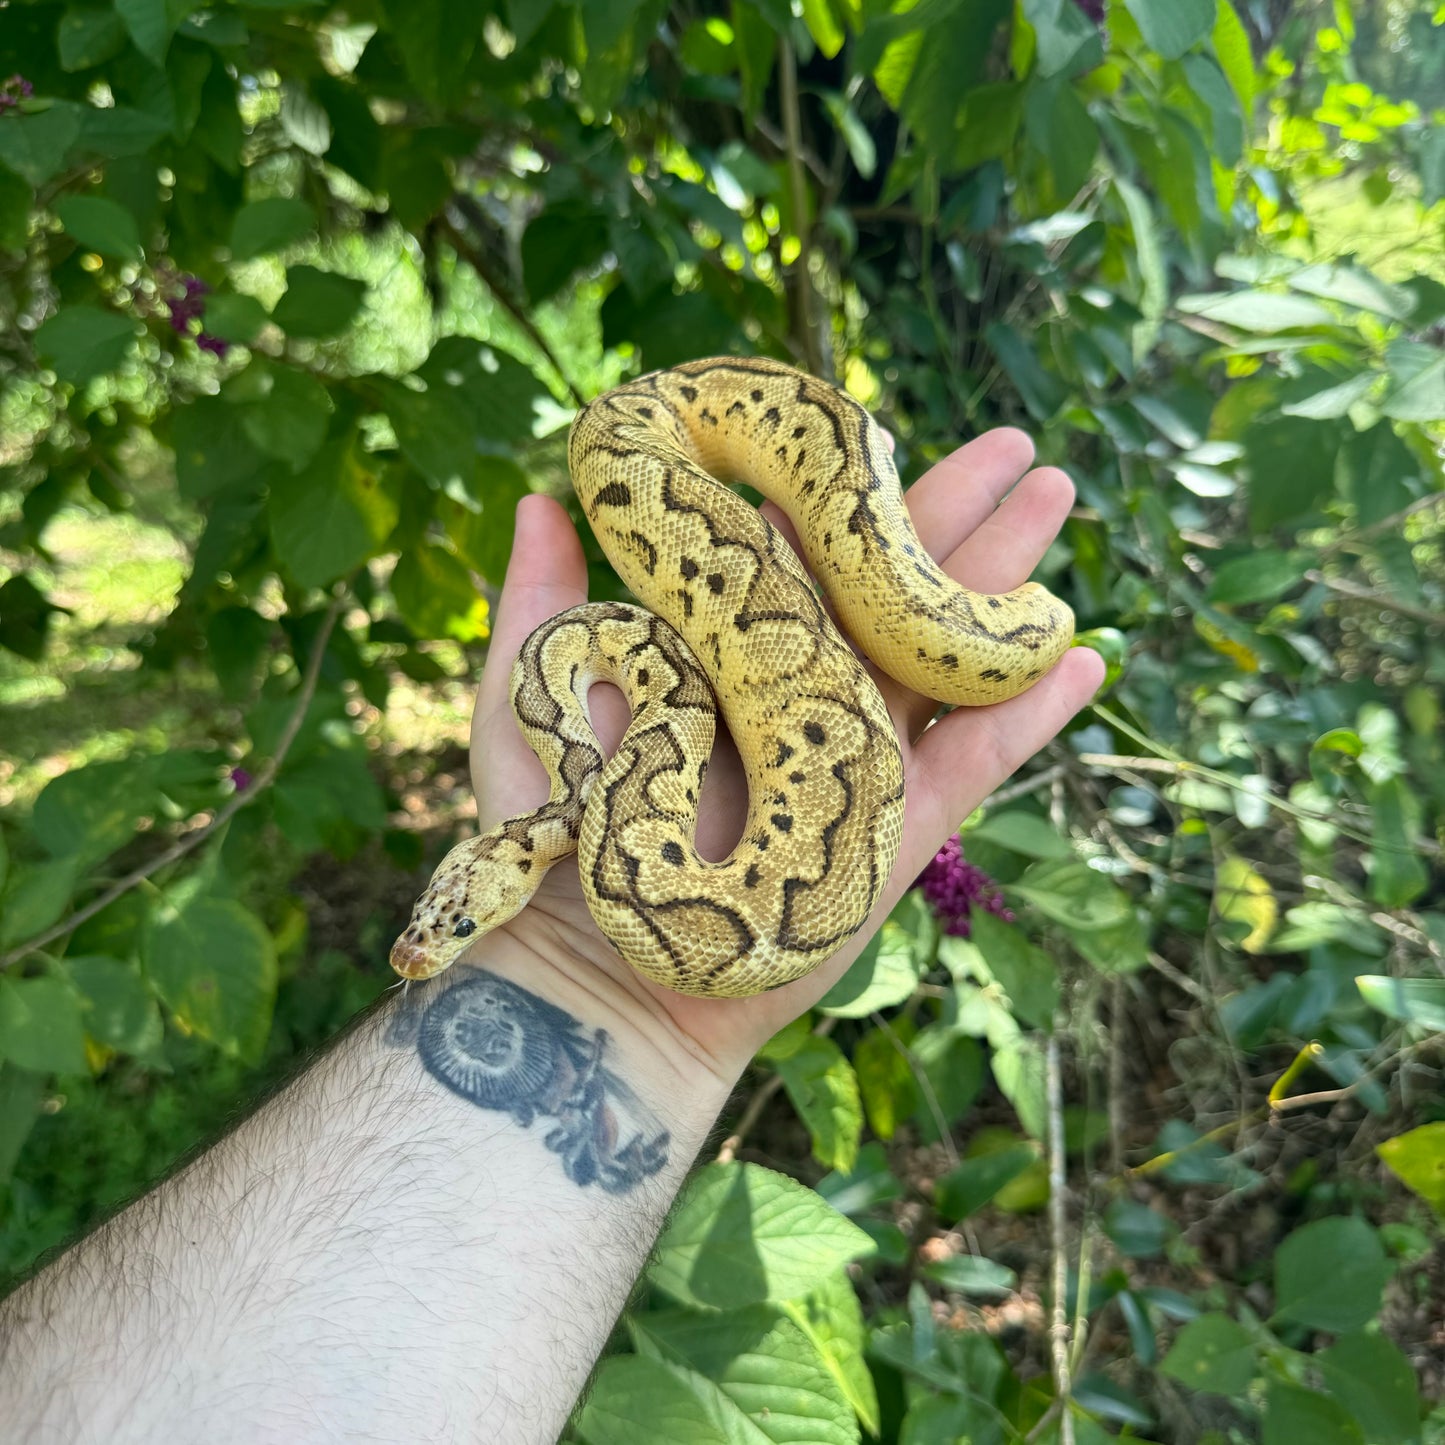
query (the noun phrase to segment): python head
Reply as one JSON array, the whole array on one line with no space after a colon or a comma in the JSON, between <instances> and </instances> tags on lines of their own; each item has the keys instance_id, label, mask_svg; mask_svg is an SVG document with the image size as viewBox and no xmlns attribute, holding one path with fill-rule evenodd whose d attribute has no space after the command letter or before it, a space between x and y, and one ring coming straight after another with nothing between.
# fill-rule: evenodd
<instances>
[{"instance_id":1,"label":"python head","mask_svg":"<svg viewBox=\"0 0 1445 1445\"><path fill-rule=\"evenodd\" d=\"M529 900L541 880L523 849L499 829L456 846L440 863L423 895L415 903L409 924L390 949L390 966L405 980L424 980L436 976L454 963L471 940L513 919Z\"/></svg>"}]
</instances>

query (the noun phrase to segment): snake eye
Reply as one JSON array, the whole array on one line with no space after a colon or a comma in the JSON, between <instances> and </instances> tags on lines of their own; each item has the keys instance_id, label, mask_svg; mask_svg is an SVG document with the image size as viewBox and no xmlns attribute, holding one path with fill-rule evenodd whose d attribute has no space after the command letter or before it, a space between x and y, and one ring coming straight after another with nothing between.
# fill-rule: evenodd
<instances>
[{"instance_id":1,"label":"snake eye","mask_svg":"<svg viewBox=\"0 0 1445 1445\"><path fill-rule=\"evenodd\" d=\"M453 936L457 938L467 938L476 931L477 924L472 918L464 918L454 926Z\"/></svg>"}]
</instances>

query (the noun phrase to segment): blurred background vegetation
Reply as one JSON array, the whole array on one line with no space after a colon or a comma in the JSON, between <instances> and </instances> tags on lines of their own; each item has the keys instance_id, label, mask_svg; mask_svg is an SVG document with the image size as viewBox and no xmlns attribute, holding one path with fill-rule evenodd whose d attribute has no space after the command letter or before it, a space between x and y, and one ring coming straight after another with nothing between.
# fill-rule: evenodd
<instances>
[{"instance_id":1,"label":"blurred background vegetation","mask_svg":"<svg viewBox=\"0 0 1445 1445\"><path fill-rule=\"evenodd\" d=\"M1112 664L1099 702L978 815L821 1008L773 1040L748 1075L572 1428L580 1441L900 1441L1445 1441L1445 1103L1440 1094L1445 960L1445 636L1445 7L1400 0L587 0L10 1L0 15L0 770L0 1287L169 1170L389 985L383 955L423 878L473 819L463 744L519 495L567 492L563 439L574 406L625 375L717 351L775 355L839 381L891 427L905 481L987 426L1020 424L1077 480L1080 502L1041 570ZM618 588L594 549L595 594Z\"/></svg>"}]
</instances>

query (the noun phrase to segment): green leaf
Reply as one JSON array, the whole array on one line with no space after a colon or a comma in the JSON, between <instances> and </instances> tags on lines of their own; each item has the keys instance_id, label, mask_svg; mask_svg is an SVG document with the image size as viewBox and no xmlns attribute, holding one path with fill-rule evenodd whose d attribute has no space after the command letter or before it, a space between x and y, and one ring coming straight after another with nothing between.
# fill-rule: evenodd
<instances>
[{"instance_id":1,"label":"green leaf","mask_svg":"<svg viewBox=\"0 0 1445 1445\"><path fill-rule=\"evenodd\" d=\"M772 1306L760 1305L724 1314L691 1310L654 1310L630 1317L629 1327L640 1352L686 1367L715 1384L740 1413L768 1439L783 1445L799 1440L801 1432L820 1445L856 1445L858 1427L838 1381L819 1357L814 1344L794 1319Z\"/></svg>"},{"instance_id":2,"label":"green leaf","mask_svg":"<svg viewBox=\"0 0 1445 1445\"><path fill-rule=\"evenodd\" d=\"M8 947L30 939L52 925L62 916L75 888L80 871L80 859L66 857L43 863L13 865L10 870L5 894L0 900L0 947Z\"/></svg>"},{"instance_id":3,"label":"green leaf","mask_svg":"<svg viewBox=\"0 0 1445 1445\"><path fill-rule=\"evenodd\" d=\"M78 956L65 958L61 967L81 999L83 1029L88 1036L107 1047L130 1054L143 1054L159 1049L164 1030L157 1005L135 965L113 958L101 956Z\"/></svg>"},{"instance_id":4,"label":"green leaf","mask_svg":"<svg viewBox=\"0 0 1445 1445\"><path fill-rule=\"evenodd\" d=\"M124 316L89 305L75 305L64 308L39 327L34 337L37 352L55 371L60 380L78 385L93 377L117 369L133 349L137 334L136 323Z\"/></svg>"},{"instance_id":5,"label":"green leaf","mask_svg":"<svg viewBox=\"0 0 1445 1445\"><path fill-rule=\"evenodd\" d=\"M132 214L114 200L96 196L69 196L55 203L54 210L66 231L83 246L102 255L126 260L139 259L143 251L138 226Z\"/></svg>"},{"instance_id":6,"label":"green leaf","mask_svg":"<svg viewBox=\"0 0 1445 1445\"><path fill-rule=\"evenodd\" d=\"M983 1086L984 1072L983 1054L976 1041L943 1022L926 1025L908 1044L909 1053L921 1070L927 1088L921 1087L914 1121L924 1143L934 1143L972 1107Z\"/></svg>"},{"instance_id":7,"label":"green leaf","mask_svg":"<svg viewBox=\"0 0 1445 1445\"><path fill-rule=\"evenodd\" d=\"M1275 600L1302 583L1305 571L1315 560L1307 555L1271 549L1260 549L1224 563L1217 569L1206 593L1208 602L1230 606L1237 606Z\"/></svg>"},{"instance_id":8,"label":"green leaf","mask_svg":"<svg viewBox=\"0 0 1445 1445\"><path fill-rule=\"evenodd\" d=\"M1046 916L1074 933L1115 928L1132 917L1132 905L1127 894L1102 873L1079 861L1069 859L1043 862L1031 866L1017 882L1006 886L1006 891L1016 894L1039 909Z\"/></svg>"},{"instance_id":9,"label":"green leaf","mask_svg":"<svg viewBox=\"0 0 1445 1445\"><path fill-rule=\"evenodd\" d=\"M916 906L904 898L842 977L832 987L818 1005L819 1011L832 1016L846 1018L864 1018L875 1012L895 1007L911 997L928 963L926 952L910 928L911 921L916 918Z\"/></svg>"},{"instance_id":10,"label":"green leaf","mask_svg":"<svg viewBox=\"0 0 1445 1445\"><path fill-rule=\"evenodd\" d=\"M1445 1122L1433 1122L1421 1126L1386 1141L1376 1147L1377 1154L1396 1176L1445 1218ZM1440 1005L1445 1010L1445 982L1442 982Z\"/></svg>"},{"instance_id":11,"label":"green leaf","mask_svg":"<svg viewBox=\"0 0 1445 1445\"><path fill-rule=\"evenodd\" d=\"M911 1115L917 1104L917 1090L905 1048L890 1029L879 1027L871 1030L854 1046L852 1060L869 1127L880 1139L889 1140L895 1135L898 1125Z\"/></svg>"},{"instance_id":12,"label":"green leaf","mask_svg":"<svg viewBox=\"0 0 1445 1445\"><path fill-rule=\"evenodd\" d=\"M935 1186L934 1202L941 1218L949 1224L974 1214L997 1195L999 1191L1033 1165L1039 1158L1038 1147L1027 1141L966 1159L938 1181Z\"/></svg>"},{"instance_id":13,"label":"green leaf","mask_svg":"<svg viewBox=\"0 0 1445 1445\"><path fill-rule=\"evenodd\" d=\"M1281 408L1283 415L1325 420L1345 417L1356 403L1363 400L1375 387L1380 375L1372 371L1357 375L1298 399L1285 403Z\"/></svg>"},{"instance_id":14,"label":"green leaf","mask_svg":"<svg viewBox=\"0 0 1445 1445\"><path fill-rule=\"evenodd\" d=\"M36 800L30 826L33 834L54 858L74 858L82 867L93 864L131 840L138 820L159 802L154 790L154 772L151 759L143 755L117 761L93 763L74 768L48 782Z\"/></svg>"},{"instance_id":15,"label":"green leaf","mask_svg":"<svg viewBox=\"0 0 1445 1445\"><path fill-rule=\"evenodd\" d=\"M1219 0L1212 38L1214 52L1238 100L1243 117L1248 121L1252 118L1255 87L1255 73L1249 36L1233 7L1232 0Z\"/></svg>"},{"instance_id":16,"label":"green leaf","mask_svg":"<svg viewBox=\"0 0 1445 1445\"><path fill-rule=\"evenodd\" d=\"M1359 1332L1343 1336L1333 1346L1314 1357L1328 1391L1349 1411L1371 1445L1404 1445L1419 1438L1421 1405L1416 1374L1410 1362L1385 1335Z\"/></svg>"},{"instance_id":17,"label":"green leaf","mask_svg":"<svg viewBox=\"0 0 1445 1445\"><path fill-rule=\"evenodd\" d=\"M976 838L997 844L1019 854L1037 859L1062 859L1073 857L1072 844L1049 823L1035 814L1017 810L989 815L964 835L964 842Z\"/></svg>"},{"instance_id":18,"label":"green leaf","mask_svg":"<svg viewBox=\"0 0 1445 1445\"><path fill-rule=\"evenodd\" d=\"M1237 1398L1243 1396L1255 1377L1255 1352L1251 1336L1243 1327L1223 1314L1210 1312L1186 1324L1159 1368L1162 1373L1193 1389Z\"/></svg>"},{"instance_id":19,"label":"green leaf","mask_svg":"<svg viewBox=\"0 0 1445 1445\"><path fill-rule=\"evenodd\" d=\"M1389 284L1368 271L1348 265L1316 264L1288 273L1284 278L1291 289L1396 320L1403 320L1409 316L1416 304L1414 295L1404 287Z\"/></svg>"},{"instance_id":20,"label":"green leaf","mask_svg":"<svg viewBox=\"0 0 1445 1445\"><path fill-rule=\"evenodd\" d=\"M237 213L230 233L229 248L235 261L243 261L281 250L303 239L315 230L316 221L310 207L298 198L270 197L247 203Z\"/></svg>"},{"instance_id":21,"label":"green leaf","mask_svg":"<svg viewBox=\"0 0 1445 1445\"><path fill-rule=\"evenodd\" d=\"M1380 404L1380 410L1387 416L1400 421L1435 423L1445 419L1445 358L1441 358L1407 376L1396 377L1396 385Z\"/></svg>"},{"instance_id":22,"label":"green leaf","mask_svg":"<svg viewBox=\"0 0 1445 1445\"><path fill-rule=\"evenodd\" d=\"M1340 1404L1328 1396L1271 1378L1267 1383L1261 1445L1300 1445L1303 1441L1313 1445L1367 1445L1358 1424Z\"/></svg>"},{"instance_id":23,"label":"green leaf","mask_svg":"<svg viewBox=\"0 0 1445 1445\"><path fill-rule=\"evenodd\" d=\"M1044 79L1060 75L1075 75L1100 63L1103 58L1103 45L1099 27L1092 23L1073 0L1023 0L1021 11L1035 33L1037 72Z\"/></svg>"},{"instance_id":24,"label":"green leaf","mask_svg":"<svg viewBox=\"0 0 1445 1445\"><path fill-rule=\"evenodd\" d=\"M769 1445L769 1437L703 1377L662 1360L623 1354L602 1361L573 1425L586 1445L633 1445L640 1440L677 1440L693 1445Z\"/></svg>"},{"instance_id":25,"label":"green leaf","mask_svg":"<svg viewBox=\"0 0 1445 1445\"><path fill-rule=\"evenodd\" d=\"M207 298L204 317L204 332L220 339L242 345L251 345L269 317L262 303L253 296L236 293L220 293Z\"/></svg>"},{"instance_id":26,"label":"green leaf","mask_svg":"<svg viewBox=\"0 0 1445 1445\"><path fill-rule=\"evenodd\" d=\"M0 1059L39 1073L82 1073L87 1071L79 1001L61 979L47 976L16 979L0 975Z\"/></svg>"},{"instance_id":27,"label":"green leaf","mask_svg":"<svg viewBox=\"0 0 1445 1445\"><path fill-rule=\"evenodd\" d=\"M1138 358L1151 349L1168 297L1167 271L1162 247L1153 211L1142 191L1126 178L1116 176L1113 181L1114 188L1125 208L1131 227L1142 292L1138 303L1145 322L1135 330L1133 341L1134 356Z\"/></svg>"},{"instance_id":28,"label":"green leaf","mask_svg":"<svg viewBox=\"0 0 1445 1445\"><path fill-rule=\"evenodd\" d=\"M203 396L190 404L176 408L172 428L178 486L182 497L195 502L222 493L255 476L268 462L246 433L244 409L231 405L219 397Z\"/></svg>"},{"instance_id":29,"label":"green leaf","mask_svg":"<svg viewBox=\"0 0 1445 1445\"><path fill-rule=\"evenodd\" d=\"M57 30L57 47L62 70L72 73L95 67L115 57L127 44L126 24L114 9L84 7L70 9L61 17Z\"/></svg>"},{"instance_id":30,"label":"green leaf","mask_svg":"<svg viewBox=\"0 0 1445 1445\"><path fill-rule=\"evenodd\" d=\"M67 156L80 137L88 108L73 102L56 102L44 111L7 115L0 131L0 162L35 186L42 186L64 168Z\"/></svg>"},{"instance_id":31,"label":"green leaf","mask_svg":"<svg viewBox=\"0 0 1445 1445\"><path fill-rule=\"evenodd\" d=\"M1003 368L1018 391L1020 398L1031 414L1040 422L1050 421L1067 398L1067 391L1063 383L1040 365L1034 350L1014 328L1002 322L993 322L986 328L985 338Z\"/></svg>"},{"instance_id":32,"label":"green leaf","mask_svg":"<svg viewBox=\"0 0 1445 1445\"><path fill-rule=\"evenodd\" d=\"M801 0L803 22L818 48L826 58L832 59L840 52L845 39L845 32L835 17L830 0Z\"/></svg>"},{"instance_id":33,"label":"green leaf","mask_svg":"<svg viewBox=\"0 0 1445 1445\"><path fill-rule=\"evenodd\" d=\"M462 559L494 586L501 586L513 546L515 510L520 499L530 494L532 489L526 471L512 459L498 456L482 456L475 459L469 480L446 488L448 494L437 510L447 534Z\"/></svg>"},{"instance_id":34,"label":"green leaf","mask_svg":"<svg viewBox=\"0 0 1445 1445\"><path fill-rule=\"evenodd\" d=\"M1147 45L1167 60L1178 59L1211 32L1216 22L1215 0L1124 0L1125 5L1137 23Z\"/></svg>"},{"instance_id":35,"label":"green leaf","mask_svg":"<svg viewBox=\"0 0 1445 1445\"><path fill-rule=\"evenodd\" d=\"M1270 334L1295 328L1329 326L1335 322L1333 314L1318 302L1301 296L1256 290L1241 290L1229 292L1180 296L1175 303L1178 310L1253 333Z\"/></svg>"},{"instance_id":36,"label":"green leaf","mask_svg":"<svg viewBox=\"0 0 1445 1445\"><path fill-rule=\"evenodd\" d=\"M596 263L606 252L608 241L607 219L600 211L569 206L542 211L529 223L521 241L523 277L528 297L534 306L554 296L580 268Z\"/></svg>"},{"instance_id":37,"label":"green leaf","mask_svg":"<svg viewBox=\"0 0 1445 1445\"><path fill-rule=\"evenodd\" d=\"M1054 963L1047 954L1029 942L1020 928L981 910L975 910L972 916L972 938L994 978L1007 994L1011 1010L1022 1023L1047 1030L1051 1025L1061 995Z\"/></svg>"},{"instance_id":38,"label":"green leaf","mask_svg":"<svg viewBox=\"0 0 1445 1445\"><path fill-rule=\"evenodd\" d=\"M1155 1258L1162 1254L1169 1238L1174 1231L1170 1221L1147 1205L1125 1197L1114 1199L1105 1212L1102 1220L1105 1231L1121 1253L1130 1258Z\"/></svg>"},{"instance_id":39,"label":"green leaf","mask_svg":"<svg viewBox=\"0 0 1445 1445\"><path fill-rule=\"evenodd\" d=\"M780 1308L802 1329L865 1429L876 1437L880 1434L879 1404L873 1379L863 1355L867 1336L860 1302L846 1274L840 1270L825 1276L823 1282L803 1298L784 1302Z\"/></svg>"},{"instance_id":40,"label":"green leaf","mask_svg":"<svg viewBox=\"0 0 1445 1445\"><path fill-rule=\"evenodd\" d=\"M150 982L181 1026L249 1064L260 1060L269 1033L277 983L277 964L271 935L252 913L236 901L205 896L194 898L181 910L160 906L147 919L143 945L143 962Z\"/></svg>"},{"instance_id":41,"label":"green leaf","mask_svg":"<svg viewBox=\"0 0 1445 1445\"><path fill-rule=\"evenodd\" d=\"M307 265L298 265L287 269L287 290L272 310L272 319L290 336L296 338L322 338L336 335L345 330L362 307L367 288L365 282Z\"/></svg>"},{"instance_id":42,"label":"green leaf","mask_svg":"<svg viewBox=\"0 0 1445 1445\"><path fill-rule=\"evenodd\" d=\"M287 463L293 471L300 471L316 456L326 436L333 407L327 388L314 376L300 369L255 358L245 372L230 381L224 394L239 406L244 432L256 448L268 456Z\"/></svg>"},{"instance_id":43,"label":"green leaf","mask_svg":"<svg viewBox=\"0 0 1445 1445\"><path fill-rule=\"evenodd\" d=\"M353 438L346 437L330 440L302 475L277 479L268 503L271 534L278 556L292 578L302 586L325 586L380 551L395 526L399 513L398 502L373 469L370 457L361 451Z\"/></svg>"},{"instance_id":44,"label":"green leaf","mask_svg":"<svg viewBox=\"0 0 1445 1445\"><path fill-rule=\"evenodd\" d=\"M1332 497L1337 433L1336 427L1300 418L1284 417L1277 420L1253 423L1244 431L1243 440L1249 483L1249 516L1252 529L1258 534L1314 515Z\"/></svg>"},{"instance_id":45,"label":"green leaf","mask_svg":"<svg viewBox=\"0 0 1445 1445\"><path fill-rule=\"evenodd\" d=\"M1431 978L1398 978L1387 976L1360 975L1355 978L1356 986L1367 1004L1388 1017L1418 1025L1433 1032L1445 1032L1445 979Z\"/></svg>"},{"instance_id":46,"label":"green leaf","mask_svg":"<svg viewBox=\"0 0 1445 1445\"><path fill-rule=\"evenodd\" d=\"M648 1276L654 1284L679 1302L704 1308L733 1309L768 1301L779 1302L803 1296L815 1287L820 1276L872 1251L872 1243L864 1232L828 1206L817 1194L787 1177L751 1164L730 1163L705 1166L686 1186L659 1243Z\"/></svg>"},{"instance_id":47,"label":"green leaf","mask_svg":"<svg viewBox=\"0 0 1445 1445\"><path fill-rule=\"evenodd\" d=\"M404 552L395 567L389 585L403 618L418 638L452 638L463 643L484 638L489 634L487 601L479 592L466 566L443 547L427 543Z\"/></svg>"},{"instance_id":48,"label":"green leaf","mask_svg":"<svg viewBox=\"0 0 1445 1445\"><path fill-rule=\"evenodd\" d=\"M1021 1036L995 1046L990 1056L990 1068L1001 1092L1013 1107L1026 1133L1036 1139L1044 1137L1047 1115L1045 1097L1045 1063L1043 1047L1034 1036Z\"/></svg>"},{"instance_id":49,"label":"green leaf","mask_svg":"<svg viewBox=\"0 0 1445 1445\"><path fill-rule=\"evenodd\" d=\"M163 66L174 33L191 9L190 0L114 0L115 9L124 22L137 49L158 67Z\"/></svg>"},{"instance_id":50,"label":"green leaf","mask_svg":"<svg viewBox=\"0 0 1445 1445\"><path fill-rule=\"evenodd\" d=\"M0 1186L6 1185L12 1175L15 1164L36 1120L44 1090L44 1080L40 1074L0 1061Z\"/></svg>"},{"instance_id":51,"label":"green leaf","mask_svg":"<svg viewBox=\"0 0 1445 1445\"><path fill-rule=\"evenodd\" d=\"M959 1255L925 1265L920 1272L949 1291L977 1298L1001 1298L1012 1292L1018 1284L1015 1271L992 1260L980 1256Z\"/></svg>"},{"instance_id":52,"label":"green leaf","mask_svg":"<svg viewBox=\"0 0 1445 1445\"><path fill-rule=\"evenodd\" d=\"M1424 811L1418 789L1404 777L1396 776L1370 785L1367 794L1373 816L1369 893L1371 899L1389 909L1405 907L1421 895L1429 885L1429 870L1420 854L1417 841L1423 833Z\"/></svg>"},{"instance_id":53,"label":"green leaf","mask_svg":"<svg viewBox=\"0 0 1445 1445\"><path fill-rule=\"evenodd\" d=\"M1358 1217L1333 1217L1309 1223L1289 1235L1275 1253L1276 1310L1273 1318L1337 1333L1358 1329L1372 1320L1380 1308L1383 1289L1392 1272L1377 1232Z\"/></svg>"},{"instance_id":54,"label":"green leaf","mask_svg":"<svg viewBox=\"0 0 1445 1445\"><path fill-rule=\"evenodd\" d=\"M862 1107L857 1077L850 1063L834 1041L810 1033L804 1046L775 1063L790 1098L809 1131L813 1155L823 1166L849 1173L856 1162L863 1121Z\"/></svg>"},{"instance_id":55,"label":"green leaf","mask_svg":"<svg viewBox=\"0 0 1445 1445\"><path fill-rule=\"evenodd\" d=\"M5 165L0 164L0 250L21 251L26 247L35 198L34 189L29 182Z\"/></svg>"}]
</instances>

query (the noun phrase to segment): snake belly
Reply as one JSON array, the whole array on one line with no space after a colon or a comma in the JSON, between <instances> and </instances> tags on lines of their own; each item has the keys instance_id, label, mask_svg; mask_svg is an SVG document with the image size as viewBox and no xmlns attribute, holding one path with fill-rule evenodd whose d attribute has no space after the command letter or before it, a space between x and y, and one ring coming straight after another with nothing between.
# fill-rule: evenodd
<instances>
[{"instance_id":1,"label":"snake belly","mask_svg":"<svg viewBox=\"0 0 1445 1445\"><path fill-rule=\"evenodd\" d=\"M885 438L864 407L836 389L770 359L715 358L650 374L598 397L574 421L568 452L574 486L600 546L647 613L617 604L584 605L544 624L525 643L513 671L513 710L553 781L549 803L458 847L443 861L391 955L403 977L428 977L446 967L471 933L499 925L521 908L550 864L576 847L583 893L596 923L626 962L649 980L682 993L711 997L749 996L800 978L831 956L868 921L893 868L902 836L904 773L896 734L879 691L782 535L727 483L748 482L788 512L828 600L859 649L899 683L945 703L982 705L1029 688L1072 642L1072 612L1036 583L993 597L967 591L935 564L912 528ZM748 811L738 846L721 862L702 858L695 846L698 796L713 738L712 697L740 755L748 789ZM614 681L627 694L634 718L615 756L604 762L586 715L586 689L595 680Z\"/></svg>"}]
</instances>

